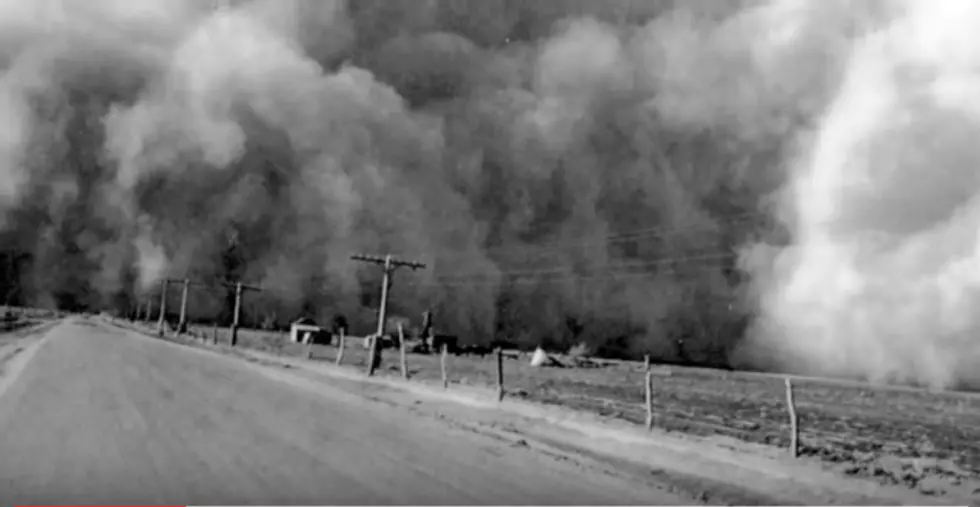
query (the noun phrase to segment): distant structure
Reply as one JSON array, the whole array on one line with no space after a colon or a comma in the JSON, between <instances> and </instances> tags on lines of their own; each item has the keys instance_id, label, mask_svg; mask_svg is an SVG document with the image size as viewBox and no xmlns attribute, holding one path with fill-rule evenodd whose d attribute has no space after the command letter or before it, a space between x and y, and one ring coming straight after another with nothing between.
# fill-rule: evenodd
<instances>
[{"instance_id":1,"label":"distant structure","mask_svg":"<svg viewBox=\"0 0 980 507\"><path fill-rule=\"evenodd\" d=\"M330 335L323 330L312 318L304 317L292 323L290 327L290 338L293 343L311 343L329 344L331 340Z\"/></svg>"}]
</instances>

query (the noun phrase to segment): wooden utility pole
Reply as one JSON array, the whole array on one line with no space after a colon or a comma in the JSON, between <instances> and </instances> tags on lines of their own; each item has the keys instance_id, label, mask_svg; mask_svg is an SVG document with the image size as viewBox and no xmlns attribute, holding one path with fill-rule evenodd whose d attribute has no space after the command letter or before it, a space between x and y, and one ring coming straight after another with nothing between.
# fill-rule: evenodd
<instances>
[{"instance_id":1,"label":"wooden utility pole","mask_svg":"<svg viewBox=\"0 0 980 507\"><path fill-rule=\"evenodd\" d=\"M169 280L165 279L161 281L161 289L159 313L157 325L157 332L158 336L164 336L165 331L167 304L167 300Z\"/></svg>"},{"instance_id":2,"label":"wooden utility pole","mask_svg":"<svg viewBox=\"0 0 980 507\"><path fill-rule=\"evenodd\" d=\"M189 324L188 311L190 287L193 286L207 286L203 283L197 282L192 282L187 278L182 279L169 279L168 282L182 285L182 290L179 323L177 329L177 334L183 334L187 333Z\"/></svg>"},{"instance_id":3,"label":"wooden utility pole","mask_svg":"<svg viewBox=\"0 0 980 507\"><path fill-rule=\"evenodd\" d=\"M233 319L231 327L231 332L230 345L233 347L237 346L238 330L240 324L241 302L243 291L243 287L241 282L238 282L235 286L235 297Z\"/></svg>"},{"instance_id":4,"label":"wooden utility pole","mask_svg":"<svg viewBox=\"0 0 980 507\"><path fill-rule=\"evenodd\" d=\"M254 286L244 284L239 281L233 285L235 288L235 299L233 319L231 330L231 334L230 345L233 347L237 345L238 331L240 325L241 311L242 295L245 290L261 291L261 288ZM224 284L228 286L232 284Z\"/></svg>"},{"instance_id":5,"label":"wooden utility pole","mask_svg":"<svg viewBox=\"0 0 980 507\"><path fill-rule=\"evenodd\" d=\"M177 330L177 334L181 335L187 332L188 323L187 320L187 312L189 293L191 283L190 280L185 278L182 282L182 294L180 310L180 316Z\"/></svg>"},{"instance_id":6,"label":"wooden utility pole","mask_svg":"<svg viewBox=\"0 0 980 507\"><path fill-rule=\"evenodd\" d=\"M143 319L147 324L150 320L152 311L152 297L146 296L146 308Z\"/></svg>"},{"instance_id":7,"label":"wooden utility pole","mask_svg":"<svg viewBox=\"0 0 980 507\"><path fill-rule=\"evenodd\" d=\"M379 303L378 320L375 336L371 339L368 369L368 375L372 376L380 361L380 356L377 341L384 336L386 320L388 299L394 270L400 267L408 267L413 270L424 269L426 265L420 262L395 259L392 255L388 254L384 256L357 254L350 258L354 260L374 263L383 266L383 276L381 290L381 299Z\"/></svg>"},{"instance_id":8,"label":"wooden utility pole","mask_svg":"<svg viewBox=\"0 0 980 507\"><path fill-rule=\"evenodd\" d=\"M422 313L422 323L420 327L419 336L423 342L423 346L427 349L430 347L435 347L433 321L433 315L432 311L428 309ZM434 353L434 350L430 350L429 353Z\"/></svg>"}]
</instances>

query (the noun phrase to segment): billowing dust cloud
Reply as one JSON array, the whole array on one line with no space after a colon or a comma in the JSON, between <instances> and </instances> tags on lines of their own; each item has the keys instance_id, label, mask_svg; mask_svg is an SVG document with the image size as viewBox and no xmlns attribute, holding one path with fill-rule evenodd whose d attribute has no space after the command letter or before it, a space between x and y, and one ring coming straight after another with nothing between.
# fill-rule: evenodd
<instances>
[{"instance_id":1,"label":"billowing dust cloud","mask_svg":"<svg viewBox=\"0 0 980 507\"><path fill-rule=\"evenodd\" d=\"M266 289L246 298L246 323L281 322L303 313L325 318L339 311L368 324L377 305L378 268L349 261L351 253L393 253L428 263L426 270L396 274L391 310L410 317L434 307L440 328L474 342L498 338L559 348L582 343L605 355L653 354L656 359L763 367L947 384L966 375L971 359L972 217L970 64L968 31L939 29L956 2L739 1L539 0L252 0L213 5L193 0L0 0L0 224L11 267L4 289L9 302L124 311L165 277L249 281ZM224 291L197 289L190 305L196 318L228 317ZM974 18L968 8L949 17L956 27Z\"/></svg>"},{"instance_id":2,"label":"billowing dust cloud","mask_svg":"<svg viewBox=\"0 0 980 507\"><path fill-rule=\"evenodd\" d=\"M976 94L980 80L980 51L974 25L980 18L980 6L976 2L952 1L897 3L877 31L859 39L847 57L840 89L821 117L800 158L789 163L793 176L783 195L786 215L794 234L794 245L775 256L772 277L765 281L763 308L767 317L752 349L772 351L771 359L793 370L861 377L876 381L910 382L939 388L980 381L976 368L980 354L978 306L980 274L980 195L980 150L974 138L980 133L980 106Z\"/></svg>"}]
</instances>

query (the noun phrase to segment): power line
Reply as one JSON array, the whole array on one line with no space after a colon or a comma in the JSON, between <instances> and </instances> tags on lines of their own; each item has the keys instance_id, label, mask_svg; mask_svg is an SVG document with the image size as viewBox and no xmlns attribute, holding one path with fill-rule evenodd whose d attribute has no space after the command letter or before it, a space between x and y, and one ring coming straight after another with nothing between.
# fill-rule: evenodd
<instances>
[{"instance_id":1,"label":"power line","mask_svg":"<svg viewBox=\"0 0 980 507\"><path fill-rule=\"evenodd\" d=\"M487 272L474 272L434 276L428 280L406 279L406 286L420 288L519 285L553 284L574 281L581 281L639 279L649 279L668 274L678 274L678 270L709 272L725 266L720 263L738 258L738 252L727 251L725 252L706 252L683 256L662 257L644 260L615 262L582 266L573 265L551 268L504 269ZM191 282L191 285L208 289L223 289L234 288L235 284L215 279L213 283ZM286 295L292 291L263 286L260 290L275 297ZM312 291L320 295L332 293L326 288ZM310 293L309 289L300 292Z\"/></svg>"},{"instance_id":2,"label":"power line","mask_svg":"<svg viewBox=\"0 0 980 507\"><path fill-rule=\"evenodd\" d=\"M709 232L721 225L733 225L754 218L769 218L764 214L753 212L732 215L708 224L686 227L662 226L649 227L605 235L601 237L574 241L554 241L531 244L512 245L484 248L480 250L491 257L523 254L533 256L542 256L553 253L593 246L607 246L638 241L663 239L691 232ZM435 256L436 260L457 258L468 255L462 251L446 251Z\"/></svg>"},{"instance_id":3,"label":"power line","mask_svg":"<svg viewBox=\"0 0 980 507\"><path fill-rule=\"evenodd\" d=\"M585 266L573 264L568 266L553 268L507 269L481 273L468 273L439 276L429 281L413 281L410 285L416 287L488 286L556 283L578 280L649 278L669 273L677 273L678 265L708 267L708 263L737 259L738 254L731 251L721 252L707 252L683 256L668 257ZM658 239L697 230L708 231L724 223L736 223L754 218L767 217L763 214L748 212L729 216L701 226L683 227L659 226L636 229L608 235L597 239L589 239L571 242L556 241L485 249L487 253L500 255L510 252L528 251L539 255L583 246L616 244L625 242ZM236 289L239 284L234 281L213 277L207 281L187 282L191 285L211 290L221 288L225 290ZM269 293L276 296L281 296L290 291L279 289L247 286L243 285L236 292L247 289ZM385 258L378 256L353 256L357 260L383 264ZM425 265L415 261L403 263L415 270ZM443 258L447 255L460 255L464 252L446 251L435 258ZM236 295L236 306L241 304L240 295ZM314 292L329 293L326 289ZM643 271L658 267L657 271Z\"/></svg>"},{"instance_id":4,"label":"power line","mask_svg":"<svg viewBox=\"0 0 980 507\"><path fill-rule=\"evenodd\" d=\"M628 280L652 280L667 274L678 274L675 269L656 272L620 272L577 274L571 273L566 275L535 278L530 278L503 280L475 279L469 280L436 281L413 284L414 287L421 288L429 287L437 288L488 287L516 286L527 285L527 286L552 285L574 282L621 281Z\"/></svg>"},{"instance_id":5,"label":"power line","mask_svg":"<svg viewBox=\"0 0 980 507\"><path fill-rule=\"evenodd\" d=\"M417 287L487 286L496 286L512 284L538 284L585 280L636 278L652 278L666 274L678 274L678 264L696 267L695 271L700 270L707 272L709 268L722 267L718 265L711 265L704 261L722 261L735 259L738 255L734 252L727 252L658 259L631 263L616 263L593 267L594 272L582 272L573 268L501 271L494 273L440 277L430 281L412 284ZM654 271L641 271L652 267L667 268Z\"/></svg>"},{"instance_id":6,"label":"power line","mask_svg":"<svg viewBox=\"0 0 980 507\"><path fill-rule=\"evenodd\" d=\"M563 249L578 246L585 246L611 244L648 239L658 239L695 231L709 232L714 226L720 225L719 221L709 225L691 226L687 227L659 226L646 228L605 235L601 238L570 242L557 241L541 243L536 245L527 245L527 248L538 249L546 248ZM723 221L730 223L742 221L753 217L757 214L745 214L728 217Z\"/></svg>"},{"instance_id":7,"label":"power line","mask_svg":"<svg viewBox=\"0 0 980 507\"><path fill-rule=\"evenodd\" d=\"M494 276L528 276L550 274L574 273L578 271L594 269L604 270L623 269L643 269L681 263L696 263L704 261L721 261L737 258L737 254L733 252L711 252L677 257L667 257L637 261L628 261L588 266L579 266L578 270L573 266L554 268L514 270L503 270L486 273L475 273L438 277L444 279L456 277L468 278Z\"/></svg>"}]
</instances>

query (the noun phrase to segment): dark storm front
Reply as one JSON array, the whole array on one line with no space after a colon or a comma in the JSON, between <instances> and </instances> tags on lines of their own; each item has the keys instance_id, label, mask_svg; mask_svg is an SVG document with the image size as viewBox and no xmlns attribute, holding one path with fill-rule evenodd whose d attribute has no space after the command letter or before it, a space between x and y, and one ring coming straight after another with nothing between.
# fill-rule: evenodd
<instances>
[{"instance_id":1,"label":"dark storm front","mask_svg":"<svg viewBox=\"0 0 980 507\"><path fill-rule=\"evenodd\" d=\"M523 346L571 347L583 342L604 355L723 365L746 322L745 305L732 304L742 283L732 248L768 226L765 216L735 202L755 202L722 185L704 190L708 203L693 224L675 216L673 199L683 182L662 186L668 176L647 151L639 113L623 115L644 99L604 100L603 80L618 78L605 63L588 72L599 82L581 81L596 100L592 106L568 103L559 108L588 115L589 121L548 117L564 99L554 86L580 64L562 55L578 45L618 48L617 31L642 27L668 13L640 3L617 7L523 2L436 2L424 8L405 2L298 2L292 11L265 3L233 3L217 12L186 3L193 31L143 44L173 51L169 61L140 63L141 53L69 52L70 65L54 91L27 100L23 117L38 127L35 156L9 220L9 243L33 259L17 269L18 304L128 311L163 278L253 283L270 291L246 296L241 319L250 326L270 321L280 328L304 314L324 321L337 311L349 316L353 329L376 321L378 272L348 262L351 251L389 251L428 263L432 269L397 284L391 314L414 316L431 307L447 331L477 345L502 338ZM188 320L231 323L235 311L232 290L193 290ZM175 7L127 20L150 34L183 24ZM187 111L150 126L136 119L165 111ZM107 29L118 26L117 13L94 8ZM227 114L194 105L209 102L228 104ZM269 30L259 28L273 18L294 20ZM74 47L91 47L85 33L76 33ZM666 308L671 319L650 319L654 308ZM56 192L50 181L64 182L72 192ZM167 86L188 91L181 97L163 92ZM263 48L264 53L242 53L244 47ZM542 123L527 124L531 110ZM268 88L270 75L282 82ZM207 55L212 64L192 60ZM539 83L525 79L539 72Z\"/></svg>"}]
</instances>

